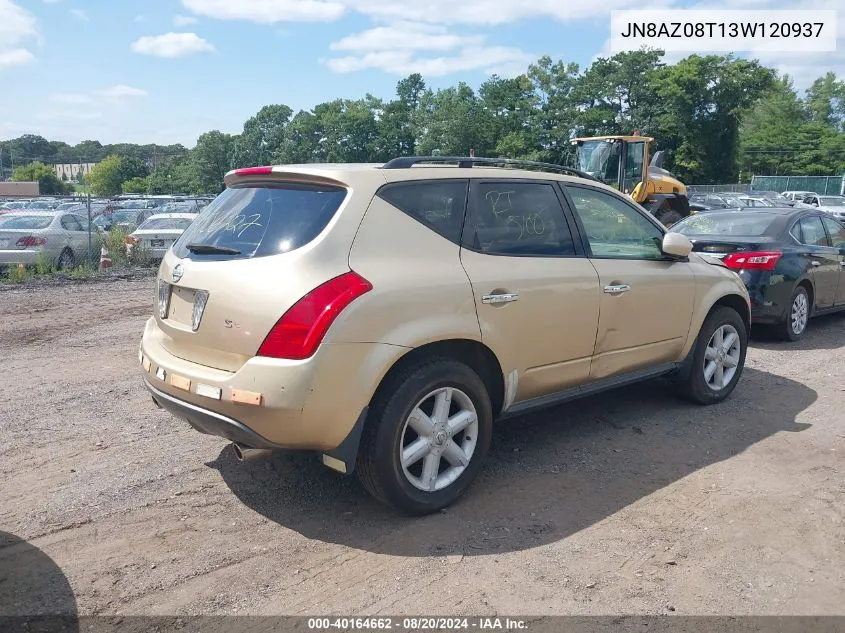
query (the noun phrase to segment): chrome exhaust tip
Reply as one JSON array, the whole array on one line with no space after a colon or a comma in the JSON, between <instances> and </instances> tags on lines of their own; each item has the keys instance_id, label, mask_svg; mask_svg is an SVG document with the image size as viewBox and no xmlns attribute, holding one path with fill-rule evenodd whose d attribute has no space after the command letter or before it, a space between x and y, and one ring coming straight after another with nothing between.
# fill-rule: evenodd
<instances>
[{"instance_id":1,"label":"chrome exhaust tip","mask_svg":"<svg viewBox=\"0 0 845 633\"><path fill-rule=\"evenodd\" d=\"M269 457L273 451L266 449L255 449L244 446L234 442L232 445L237 460L241 462L257 460Z\"/></svg>"}]
</instances>

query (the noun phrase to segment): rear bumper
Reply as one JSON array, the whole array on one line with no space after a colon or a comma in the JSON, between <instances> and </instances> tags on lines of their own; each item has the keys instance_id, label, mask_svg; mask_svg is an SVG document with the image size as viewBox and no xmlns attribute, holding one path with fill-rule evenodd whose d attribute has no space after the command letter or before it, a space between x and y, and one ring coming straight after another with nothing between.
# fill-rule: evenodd
<instances>
[{"instance_id":1,"label":"rear bumper","mask_svg":"<svg viewBox=\"0 0 845 633\"><path fill-rule=\"evenodd\" d=\"M396 346L381 344L323 344L312 358L305 361L289 361L257 357L249 359L235 372L214 369L173 355L168 349L168 338L153 318L148 321L139 351L139 359L143 377L157 403L201 432L226 438L253 448L271 448L320 451L331 454L347 441L387 369L408 350Z\"/></svg>"},{"instance_id":2,"label":"rear bumper","mask_svg":"<svg viewBox=\"0 0 845 633\"><path fill-rule=\"evenodd\" d=\"M41 250L0 250L0 265L14 265L18 264L31 265L37 264L42 257L51 257L51 254Z\"/></svg>"},{"instance_id":3,"label":"rear bumper","mask_svg":"<svg viewBox=\"0 0 845 633\"><path fill-rule=\"evenodd\" d=\"M156 404L169 412L176 417L185 420L197 431L204 434L221 437L250 448L263 449L275 449L282 448L263 437L236 420L201 407L180 400L157 389L145 377L144 382L146 387L150 392Z\"/></svg>"}]
</instances>

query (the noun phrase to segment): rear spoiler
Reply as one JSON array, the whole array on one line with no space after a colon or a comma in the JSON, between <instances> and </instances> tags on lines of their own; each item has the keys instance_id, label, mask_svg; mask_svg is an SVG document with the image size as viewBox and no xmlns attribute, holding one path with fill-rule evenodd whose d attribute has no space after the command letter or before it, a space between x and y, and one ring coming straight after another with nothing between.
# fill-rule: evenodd
<instances>
[{"instance_id":1,"label":"rear spoiler","mask_svg":"<svg viewBox=\"0 0 845 633\"><path fill-rule=\"evenodd\" d=\"M282 167L252 167L233 170L226 174L224 178L224 184L228 187L239 184L252 183L260 184L265 183L291 182L301 184L322 185L326 186L348 188L348 184L335 178L322 174L308 171L292 170L286 170Z\"/></svg>"}]
</instances>

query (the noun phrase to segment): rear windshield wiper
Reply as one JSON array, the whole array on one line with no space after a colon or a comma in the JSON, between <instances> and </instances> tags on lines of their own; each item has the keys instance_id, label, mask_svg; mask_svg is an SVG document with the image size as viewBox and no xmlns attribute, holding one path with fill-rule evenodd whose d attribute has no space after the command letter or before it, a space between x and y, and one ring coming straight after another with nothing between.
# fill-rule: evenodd
<instances>
[{"instance_id":1,"label":"rear windshield wiper","mask_svg":"<svg viewBox=\"0 0 845 633\"><path fill-rule=\"evenodd\" d=\"M241 254L241 251L237 249L205 244L188 244L187 248L191 253L198 254L216 254L237 255Z\"/></svg>"}]
</instances>

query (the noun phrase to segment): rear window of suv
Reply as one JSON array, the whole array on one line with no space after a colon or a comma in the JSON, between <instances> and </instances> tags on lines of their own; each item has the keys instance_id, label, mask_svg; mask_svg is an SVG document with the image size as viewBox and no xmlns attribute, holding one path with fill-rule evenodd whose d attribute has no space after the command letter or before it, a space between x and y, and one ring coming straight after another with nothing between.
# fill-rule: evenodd
<instances>
[{"instance_id":1,"label":"rear window of suv","mask_svg":"<svg viewBox=\"0 0 845 633\"><path fill-rule=\"evenodd\" d=\"M204 260L239 259L279 254L295 250L309 243L319 235L336 213L348 193L345 188L282 183L278 185L242 186L227 189L202 211L174 245L174 253L180 257L200 258Z\"/></svg>"}]
</instances>

